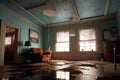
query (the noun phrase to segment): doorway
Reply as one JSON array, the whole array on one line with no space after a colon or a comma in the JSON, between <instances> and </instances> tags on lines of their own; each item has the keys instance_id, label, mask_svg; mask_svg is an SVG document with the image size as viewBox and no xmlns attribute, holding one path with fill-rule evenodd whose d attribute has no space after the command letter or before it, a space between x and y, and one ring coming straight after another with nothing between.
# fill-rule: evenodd
<instances>
[{"instance_id":1,"label":"doorway","mask_svg":"<svg viewBox=\"0 0 120 80\"><path fill-rule=\"evenodd\" d=\"M17 49L18 37L18 29L14 27L10 26L7 25L5 31L5 47L4 51L5 49L4 54L4 62L5 66L7 64L14 64L16 60L17 53Z\"/></svg>"}]
</instances>

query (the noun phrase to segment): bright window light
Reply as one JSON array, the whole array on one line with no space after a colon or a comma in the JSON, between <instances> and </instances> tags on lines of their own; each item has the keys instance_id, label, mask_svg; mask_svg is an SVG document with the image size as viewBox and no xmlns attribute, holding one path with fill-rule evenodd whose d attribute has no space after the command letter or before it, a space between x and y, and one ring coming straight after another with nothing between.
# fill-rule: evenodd
<instances>
[{"instance_id":1,"label":"bright window light","mask_svg":"<svg viewBox=\"0 0 120 80\"><path fill-rule=\"evenodd\" d=\"M69 52L69 31L65 31L61 32L57 32L56 35L56 52Z\"/></svg>"},{"instance_id":2,"label":"bright window light","mask_svg":"<svg viewBox=\"0 0 120 80\"><path fill-rule=\"evenodd\" d=\"M56 74L56 78L60 80L70 80L70 72L66 71L57 71Z\"/></svg>"},{"instance_id":3,"label":"bright window light","mask_svg":"<svg viewBox=\"0 0 120 80\"><path fill-rule=\"evenodd\" d=\"M79 39L80 51L96 51L96 36L95 29L83 29L79 31Z\"/></svg>"},{"instance_id":4,"label":"bright window light","mask_svg":"<svg viewBox=\"0 0 120 80\"><path fill-rule=\"evenodd\" d=\"M5 45L11 45L11 37L6 37L5 40Z\"/></svg>"}]
</instances>

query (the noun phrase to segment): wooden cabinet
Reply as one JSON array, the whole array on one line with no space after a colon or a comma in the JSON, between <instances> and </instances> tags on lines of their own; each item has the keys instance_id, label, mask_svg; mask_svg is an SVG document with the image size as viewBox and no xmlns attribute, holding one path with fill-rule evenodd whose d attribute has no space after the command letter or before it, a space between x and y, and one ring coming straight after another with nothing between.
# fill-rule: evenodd
<instances>
[{"instance_id":1,"label":"wooden cabinet","mask_svg":"<svg viewBox=\"0 0 120 80\"><path fill-rule=\"evenodd\" d=\"M112 41L105 41L103 42L104 52L104 60L107 61L114 61L114 42Z\"/></svg>"}]
</instances>

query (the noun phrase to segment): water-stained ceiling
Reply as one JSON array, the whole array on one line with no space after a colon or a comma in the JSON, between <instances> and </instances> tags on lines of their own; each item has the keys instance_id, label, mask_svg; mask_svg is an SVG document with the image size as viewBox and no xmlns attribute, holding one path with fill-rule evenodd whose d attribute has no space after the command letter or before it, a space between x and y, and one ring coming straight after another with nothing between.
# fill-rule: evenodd
<instances>
[{"instance_id":1,"label":"water-stained ceiling","mask_svg":"<svg viewBox=\"0 0 120 80\"><path fill-rule=\"evenodd\" d=\"M52 1L57 13L55 16L47 16L43 13L44 9L45 11L46 5L48 2L48 0L4 0L0 2L2 3L8 7L12 9L21 15L32 21L37 24L44 27L48 25L52 25L56 24L65 23L71 22L71 20L75 22L76 22L88 19L100 17L104 17L109 15L117 13L118 9L119 11L120 5L120 0L52 0Z\"/></svg>"}]
</instances>

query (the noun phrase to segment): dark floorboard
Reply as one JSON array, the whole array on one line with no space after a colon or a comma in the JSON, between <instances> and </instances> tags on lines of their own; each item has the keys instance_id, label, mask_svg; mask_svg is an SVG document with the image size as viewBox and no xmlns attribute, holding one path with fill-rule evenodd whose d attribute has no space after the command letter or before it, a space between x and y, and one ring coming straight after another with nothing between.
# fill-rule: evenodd
<instances>
[{"instance_id":1,"label":"dark floorboard","mask_svg":"<svg viewBox=\"0 0 120 80\"><path fill-rule=\"evenodd\" d=\"M44 62L28 64L11 65L6 65L2 67L0 67L0 79L3 80L120 80L120 64L117 64L117 70L114 70L114 63L110 62L94 61L89 60L87 61L75 61L59 60L52 60L49 62Z\"/></svg>"}]
</instances>

